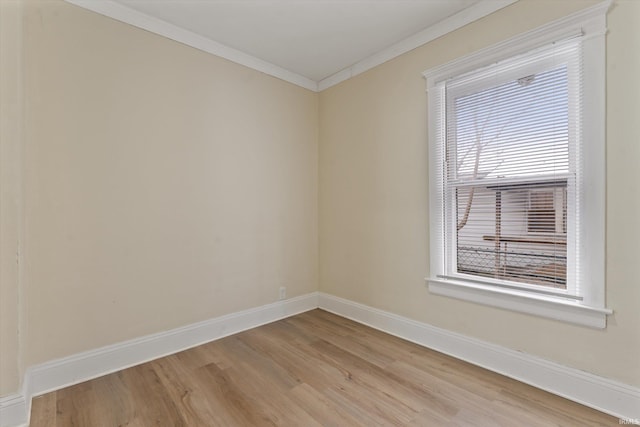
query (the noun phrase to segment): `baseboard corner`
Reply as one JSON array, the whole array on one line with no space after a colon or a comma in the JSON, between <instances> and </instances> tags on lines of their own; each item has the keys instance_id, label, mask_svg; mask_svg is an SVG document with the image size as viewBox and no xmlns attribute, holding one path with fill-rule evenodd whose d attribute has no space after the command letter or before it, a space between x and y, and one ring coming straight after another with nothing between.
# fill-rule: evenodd
<instances>
[{"instance_id":1,"label":"baseboard corner","mask_svg":"<svg viewBox=\"0 0 640 427\"><path fill-rule=\"evenodd\" d=\"M232 313L170 330L133 339L65 357L29 367L24 375L23 392L0 398L0 427L20 427L28 425L32 398L53 391L143 363L218 339L307 311L318 308L319 292L312 292L307 294Z\"/></svg>"},{"instance_id":2,"label":"baseboard corner","mask_svg":"<svg viewBox=\"0 0 640 427\"><path fill-rule=\"evenodd\" d=\"M349 300L321 292L318 297L319 308L451 356L517 380L624 420L640 420L640 388L602 377L531 355L472 338L424 323L420 322Z\"/></svg>"},{"instance_id":3,"label":"baseboard corner","mask_svg":"<svg viewBox=\"0 0 640 427\"><path fill-rule=\"evenodd\" d=\"M26 396L23 394L17 393L0 398L0 427L20 427L28 425L28 407L29 407Z\"/></svg>"}]
</instances>

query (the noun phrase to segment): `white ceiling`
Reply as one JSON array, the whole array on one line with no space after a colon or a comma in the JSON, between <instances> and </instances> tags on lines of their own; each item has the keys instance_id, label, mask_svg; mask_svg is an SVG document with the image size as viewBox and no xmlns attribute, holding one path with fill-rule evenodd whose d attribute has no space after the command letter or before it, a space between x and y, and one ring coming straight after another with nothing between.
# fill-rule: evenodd
<instances>
[{"instance_id":1,"label":"white ceiling","mask_svg":"<svg viewBox=\"0 0 640 427\"><path fill-rule=\"evenodd\" d=\"M517 0L67 0L67 1L194 46L315 90L330 86L322 81L341 81L355 73L348 69L386 51L376 62L380 63ZM416 38L421 34L429 36ZM414 39L409 45L405 42Z\"/></svg>"}]
</instances>

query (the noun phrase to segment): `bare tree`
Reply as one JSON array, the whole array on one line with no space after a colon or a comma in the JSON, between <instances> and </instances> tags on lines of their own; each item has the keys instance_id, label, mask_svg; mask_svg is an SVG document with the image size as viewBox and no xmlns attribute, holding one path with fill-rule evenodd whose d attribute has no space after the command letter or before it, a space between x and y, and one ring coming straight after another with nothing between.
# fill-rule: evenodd
<instances>
[{"instance_id":1,"label":"bare tree","mask_svg":"<svg viewBox=\"0 0 640 427\"><path fill-rule=\"evenodd\" d=\"M528 106L524 108L515 115L498 129L493 138L487 140L483 140L486 127L490 120L493 114L493 105L490 111L481 127L479 128L477 114L474 115L474 126L475 136L474 143L466 150L461 159L457 164L457 173L459 173L467 158L473 151L474 155L474 162L471 179L476 180L479 176L486 177L502 165L503 159L499 160L492 168L484 171L480 171L480 161L483 150L492 143L496 141L501 136L504 129L528 110ZM461 230L467 223L473 202L476 186L471 186L464 212L460 221L457 225L457 231Z\"/></svg>"}]
</instances>

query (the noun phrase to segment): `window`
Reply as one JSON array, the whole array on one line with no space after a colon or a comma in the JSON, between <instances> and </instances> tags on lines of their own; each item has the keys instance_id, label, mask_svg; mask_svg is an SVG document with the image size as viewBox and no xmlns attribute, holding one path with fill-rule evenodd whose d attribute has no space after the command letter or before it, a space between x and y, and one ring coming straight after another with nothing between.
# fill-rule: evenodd
<instances>
[{"instance_id":1,"label":"window","mask_svg":"<svg viewBox=\"0 0 640 427\"><path fill-rule=\"evenodd\" d=\"M435 293L596 327L604 327L609 310L604 307L604 23L606 7L599 5L496 46L426 72L429 100L431 272L428 288Z\"/></svg>"}]
</instances>

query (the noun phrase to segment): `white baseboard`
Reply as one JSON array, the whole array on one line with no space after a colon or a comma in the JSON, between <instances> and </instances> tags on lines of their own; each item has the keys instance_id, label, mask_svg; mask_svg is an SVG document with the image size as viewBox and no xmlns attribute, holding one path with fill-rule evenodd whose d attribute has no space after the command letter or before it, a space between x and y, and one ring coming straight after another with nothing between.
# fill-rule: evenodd
<instances>
[{"instance_id":1,"label":"white baseboard","mask_svg":"<svg viewBox=\"0 0 640 427\"><path fill-rule=\"evenodd\" d=\"M249 329L306 311L317 308L317 293L313 293L238 312L167 331L77 354L72 356L38 365L30 369L30 375L32 396L36 396L58 389L143 363Z\"/></svg>"},{"instance_id":2,"label":"white baseboard","mask_svg":"<svg viewBox=\"0 0 640 427\"><path fill-rule=\"evenodd\" d=\"M0 426L27 426L27 420L28 406L26 397L22 394L14 394L1 398L0 399Z\"/></svg>"},{"instance_id":3,"label":"white baseboard","mask_svg":"<svg viewBox=\"0 0 640 427\"><path fill-rule=\"evenodd\" d=\"M19 427L28 425L32 397L110 373L249 329L316 308L320 308L418 344L447 354L623 419L630 420L640 419L640 389L529 355L448 331L387 312L327 294L315 292L306 295L227 315L168 331L81 353L68 357L34 366L26 371L22 393L0 398L0 427Z\"/></svg>"},{"instance_id":4,"label":"white baseboard","mask_svg":"<svg viewBox=\"0 0 640 427\"><path fill-rule=\"evenodd\" d=\"M246 330L314 309L318 307L318 292L309 294L234 313L183 327L147 336L77 354L31 367L27 371L22 393L0 399L0 427L12 427L27 424L30 413L30 398L55 390L92 379L196 346Z\"/></svg>"},{"instance_id":5,"label":"white baseboard","mask_svg":"<svg viewBox=\"0 0 640 427\"><path fill-rule=\"evenodd\" d=\"M622 419L640 420L640 389L635 387L552 362L530 355L468 337L384 311L320 292L319 297L319 308L429 348L438 351L566 398Z\"/></svg>"}]
</instances>

